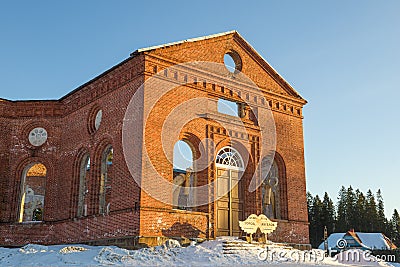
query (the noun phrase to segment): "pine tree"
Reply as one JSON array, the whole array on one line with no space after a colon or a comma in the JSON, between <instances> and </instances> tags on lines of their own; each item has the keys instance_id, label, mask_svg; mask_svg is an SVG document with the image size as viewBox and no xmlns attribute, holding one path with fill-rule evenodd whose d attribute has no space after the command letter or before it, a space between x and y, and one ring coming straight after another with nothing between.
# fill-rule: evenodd
<instances>
[{"instance_id":1,"label":"pine tree","mask_svg":"<svg viewBox=\"0 0 400 267\"><path fill-rule=\"evenodd\" d=\"M347 220L347 227L346 231L351 230L349 229L354 229L358 226L355 223L356 219L357 219L354 212L355 211L356 201L356 196L352 187L353 186L349 186L349 188L347 189L345 209Z\"/></svg>"},{"instance_id":2,"label":"pine tree","mask_svg":"<svg viewBox=\"0 0 400 267\"><path fill-rule=\"evenodd\" d=\"M313 209L314 198L310 192L307 192L307 200L308 212L309 228L309 232L310 242L314 247L314 239L316 232L315 234L315 230L316 228L315 223L317 220L317 219L314 214L314 207Z\"/></svg>"},{"instance_id":3,"label":"pine tree","mask_svg":"<svg viewBox=\"0 0 400 267\"><path fill-rule=\"evenodd\" d=\"M388 223L385 214L384 207L384 203L383 199L380 188L377 192L376 196L377 200L377 232L380 232L385 234L386 236L387 234L387 225Z\"/></svg>"},{"instance_id":4,"label":"pine tree","mask_svg":"<svg viewBox=\"0 0 400 267\"><path fill-rule=\"evenodd\" d=\"M367 227L366 231L369 232L375 232L377 231L378 219L377 207L374 194L373 194L371 190L368 190L366 200L366 210L365 214L366 218L366 227Z\"/></svg>"},{"instance_id":5,"label":"pine tree","mask_svg":"<svg viewBox=\"0 0 400 267\"><path fill-rule=\"evenodd\" d=\"M322 210L321 219L322 225L327 227L328 233L333 233L335 230L335 208L333 202L329 196L327 192L325 192L324 197L322 203Z\"/></svg>"},{"instance_id":6,"label":"pine tree","mask_svg":"<svg viewBox=\"0 0 400 267\"><path fill-rule=\"evenodd\" d=\"M392 232L390 236L392 240L398 248L399 246L400 248L400 216L397 210L398 209L395 209L391 219L390 221L391 231Z\"/></svg>"},{"instance_id":7,"label":"pine tree","mask_svg":"<svg viewBox=\"0 0 400 267\"><path fill-rule=\"evenodd\" d=\"M354 191L352 187L346 188L342 186L338 195L338 199L336 207L326 191L322 201L317 194L314 198L311 193L307 192L307 199L308 213L310 225L309 229L310 237L310 241L313 247L317 247L322 241L323 237L324 227L327 226L328 233L339 232L345 232L352 228L361 232L383 232L386 236L390 237L395 244L400 248L400 215L396 209L390 221L385 217L384 207L384 203L381 190L378 190L375 196L370 189L365 196L359 189Z\"/></svg>"},{"instance_id":8,"label":"pine tree","mask_svg":"<svg viewBox=\"0 0 400 267\"><path fill-rule=\"evenodd\" d=\"M314 225L315 218L314 214L313 205L313 197L311 193L309 192L307 192L307 200L308 214L309 228L309 232L310 240L313 235L314 237L314 234L313 229L315 228Z\"/></svg>"},{"instance_id":9,"label":"pine tree","mask_svg":"<svg viewBox=\"0 0 400 267\"><path fill-rule=\"evenodd\" d=\"M309 221L310 223L313 217L311 213L311 209L313 202L313 197L311 193L309 192L308 191L306 195L307 199L307 203L308 211Z\"/></svg>"},{"instance_id":10,"label":"pine tree","mask_svg":"<svg viewBox=\"0 0 400 267\"><path fill-rule=\"evenodd\" d=\"M356 225L355 229L358 231L363 232L367 231L366 220L365 216L366 210L366 199L363 193L358 189L355 191L356 199L354 214L354 224Z\"/></svg>"},{"instance_id":11,"label":"pine tree","mask_svg":"<svg viewBox=\"0 0 400 267\"><path fill-rule=\"evenodd\" d=\"M313 199L313 201L311 207L311 213L313 217L311 222L310 223L310 242L313 247L317 247L322 241L323 237L323 233L324 227L320 219L322 214L322 203L318 195L316 195Z\"/></svg>"},{"instance_id":12,"label":"pine tree","mask_svg":"<svg viewBox=\"0 0 400 267\"><path fill-rule=\"evenodd\" d=\"M342 186L339 192L338 200L337 205L337 214L336 231L339 232L345 232L349 230L349 225L347 220L347 216L346 212L347 192L344 186Z\"/></svg>"}]
</instances>

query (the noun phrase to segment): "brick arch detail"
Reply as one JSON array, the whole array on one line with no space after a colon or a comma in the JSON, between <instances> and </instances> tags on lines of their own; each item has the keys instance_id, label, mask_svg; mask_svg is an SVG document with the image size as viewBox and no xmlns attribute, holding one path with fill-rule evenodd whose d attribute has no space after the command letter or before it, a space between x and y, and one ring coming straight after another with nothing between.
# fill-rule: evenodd
<instances>
[{"instance_id":1,"label":"brick arch detail","mask_svg":"<svg viewBox=\"0 0 400 267\"><path fill-rule=\"evenodd\" d=\"M247 166L246 169L249 167L252 168L248 171L253 171L255 163L254 160L254 155L252 154L251 147L246 148L246 145L239 141L230 139L231 138L227 137L222 140L216 144L214 153L213 157L215 163L215 159L217 155L218 151L225 147L231 147L237 150L241 156L244 162L244 166Z\"/></svg>"},{"instance_id":2,"label":"brick arch detail","mask_svg":"<svg viewBox=\"0 0 400 267\"><path fill-rule=\"evenodd\" d=\"M89 203L89 208L88 215L93 214L98 214L100 211L99 205L100 193L100 181L102 170L102 162L105 151L110 147L114 147L113 143L112 138L108 137L104 137L99 143L95 149L95 152L91 159L91 166L93 170L91 170L91 179L90 183L91 191Z\"/></svg>"},{"instance_id":3,"label":"brick arch detail","mask_svg":"<svg viewBox=\"0 0 400 267\"><path fill-rule=\"evenodd\" d=\"M95 118L97 114L98 111L102 110L101 106L96 103L90 108L90 110L87 115L87 129L88 133L92 135L96 133L97 132L95 128Z\"/></svg>"},{"instance_id":4,"label":"brick arch detail","mask_svg":"<svg viewBox=\"0 0 400 267\"><path fill-rule=\"evenodd\" d=\"M20 161L16 168L15 175L15 185L13 195L13 204L14 202L13 208L14 212L10 214L11 216L10 220L16 222L18 219L18 215L20 210L21 192L24 173L28 166L32 166L37 163L43 164L46 168L46 182L45 199L49 199L48 194L49 196L49 187L50 181L54 179L54 167L50 160L45 158L39 157L29 157ZM44 208L43 219L45 222L47 217L46 214L46 210L48 210L48 202L45 201Z\"/></svg>"},{"instance_id":5,"label":"brick arch detail","mask_svg":"<svg viewBox=\"0 0 400 267\"><path fill-rule=\"evenodd\" d=\"M44 119L33 119L21 126L20 130L18 131L19 137L20 140L29 147L34 149L38 149L43 146L37 147L35 147L30 144L29 141L28 137L31 130L37 127L41 127L47 130L48 138L49 138L46 143L48 142L55 137L54 125L53 125L48 121Z\"/></svg>"}]
</instances>

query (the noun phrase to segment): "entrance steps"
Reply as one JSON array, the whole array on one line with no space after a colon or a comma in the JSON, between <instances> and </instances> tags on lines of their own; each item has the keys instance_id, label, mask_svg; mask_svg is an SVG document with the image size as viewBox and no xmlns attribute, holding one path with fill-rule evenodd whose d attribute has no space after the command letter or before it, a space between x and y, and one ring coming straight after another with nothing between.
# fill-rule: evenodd
<instances>
[{"instance_id":1,"label":"entrance steps","mask_svg":"<svg viewBox=\"0 0 400 267\"><path fill-rule=\"evenodd\" d=\"M287 246L285 244L273 243L271 242L266 244L264 243L255 242L249 243L248 242L238 238L238 237L227 236L225 237L219 237L216 239L222 241L223 253L224 254L237 254L241 252L248 251L253 251L260 250L268 246L269 248L274 249L293 249L293 247Z\"/></svg>"}]
</instances>

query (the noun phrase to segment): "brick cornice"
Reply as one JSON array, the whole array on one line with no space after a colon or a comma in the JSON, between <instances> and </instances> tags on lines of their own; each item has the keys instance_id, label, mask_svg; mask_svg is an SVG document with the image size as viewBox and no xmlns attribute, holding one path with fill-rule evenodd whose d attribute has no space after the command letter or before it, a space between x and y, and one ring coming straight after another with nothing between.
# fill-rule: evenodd
<instances>
[{"instance_id":1,"label":"brick cornice","mask_svg":"<svg viewBox=\"0 0 400 267\"><path fill-rule=\"evenodd\" d=\"M210 79L210 73L205 70L197 69L186 65L183 67L179 66L181 73L189 75L198 76L198 81L209 80L210 84L211 82L217 83L218 80L222 81L227 84L235 85L241 88L246 88L250 91L253 90L260 90L264 93L272 97L277 98L283 101L287 101L302 107L308 102L301 98L296 97L289 95L283 95L275 92L258 84L256 89L252 84L246 83L232 79L231 76L227 77L212 74ZM161 55L150 54L146 54L146 62L158 66L158 71L177 65L183 64L186 62L159 56ZM154 75L154 73L147 69L145 69L146 74Z\"/></svg>"}]
</instances>

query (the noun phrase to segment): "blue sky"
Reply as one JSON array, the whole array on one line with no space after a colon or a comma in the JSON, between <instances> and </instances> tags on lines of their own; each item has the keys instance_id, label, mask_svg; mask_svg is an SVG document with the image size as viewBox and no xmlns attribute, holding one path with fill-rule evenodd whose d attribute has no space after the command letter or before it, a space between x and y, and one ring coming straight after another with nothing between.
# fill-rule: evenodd
<instances>
[{"instance_id":1,"label":"blue sky","mask_svg":"<svg viewBox=\"0 0 400 267\"><path fill-rule=\"evenodd\" d=\"M326 191L335 199L341 185L351 185L364 191L382 189L388 215L392 214L394 208L400 208L398 197L400 185L399 176L400 157L398 104L400 77L400 1L337 0L333 1L193 1L119 1L13 1L3 2L0 9L0 97L10 99L57 99L129 56L130 52L139 48L236 29L290 83L310 102L304 109L305 139L308 189L314 194Z\"/></svg>"}]
</instances>

